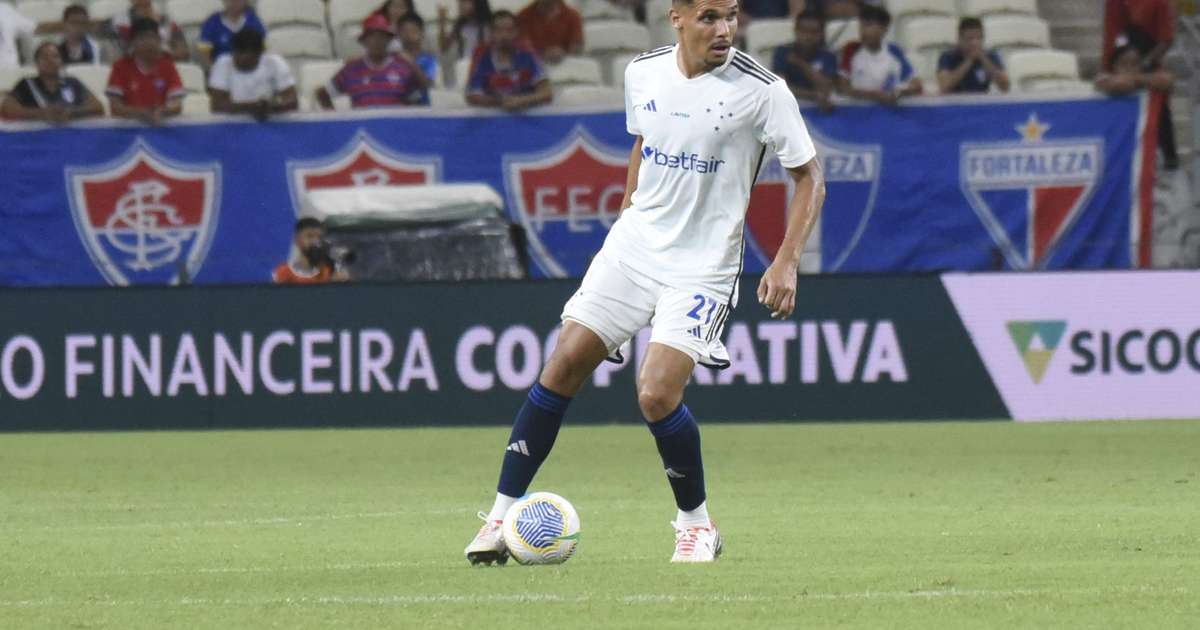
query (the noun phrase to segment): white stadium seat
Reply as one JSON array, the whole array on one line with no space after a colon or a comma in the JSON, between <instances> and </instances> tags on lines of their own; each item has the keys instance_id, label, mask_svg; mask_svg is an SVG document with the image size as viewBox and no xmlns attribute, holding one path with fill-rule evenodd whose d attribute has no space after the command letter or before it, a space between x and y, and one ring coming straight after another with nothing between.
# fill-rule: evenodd
<instances>
[{"instance_id":1,"label":"white stadium seat","mask_svg":"<svg viewBox=\"0 0 1200 630\"><path fill-rule=\"evenodd\" d=\"M908 20L900 34L899 42L905 49L923 81L930 81L936 77L937 63L941 53L957 45L957 19L945 16L923 16Z\"/></svg>"},{"instance_id":2,"label":"white stadium seat","mask_svg":"<svg viewBox=\"0 0 1200 630\"><path fill-rule=\"evenodd\" d=\"M186 95L182 103L182 115L187 116L192 116L207 115L211 114L211 104L210 97L205 94L195 93Z\"/></svg>"},{"instance_id":3,"label":"white stadium seat","mask_svg":"<svg viewBox=\"0 0 1200 630\"><path fill-rule=\"evenodd\" d=\"M17 3L15 9L22 15L37 23L48 23L61 21L63 11L68 5L67 0L24 0Z\"/></svg>"},{"instance_id":4,"label":"white stadium seat","mask_svg":"<svg viewBox=\"0 0 1200 630\"><path fill-rule=\"evenodd\" d=\"M961 0L960 7L962 15L978 17L1001 14L1022 14L1034 16L1039 15L1036 0Z\"/></svg>"},{"instance_id":5,"label":"white stadium seat","mask_svg":"<svg viewBox=\"0 0 1200 630\"><path fill-rule=\"evenodd\" d=\"M461 109L467 107L464 92L460 90L448 89L432 89L429 91L430 99L430 104L432 108L440 110L453 109Z\"/></svg>"},{"instance_id":6,"label":"white stadium seat","mask_svg":"<svg viewBox=\"0 0 1200 630\"><path fill-rule=\"evenodd\" d=\"M95 22L100 22L108 20L120 13L128 10L130 5L127 0L93 0L88 6L90 18Z\"/></svg>"},{"instance_id":7,"label":"white stadium seat","mask_svg":"<svg viewBox=\"0 0 1200 630\"><path fill-rule=\"evenodd\" d=\"M332 57L332 49L328 34L325 29L311 26L298 26L294 25L278 27L269 31L267 47L272 52L289 58L308 59L328 59Z\"/></svg>"},{"instance_id":8,"label":"white stadium seat","mask_svg":"<svg viewBox=\"0 0 1200 630\"><path fill-rule=\"evenodd\" d=\"M465 89L468 81L471 68L472 59L469 57L465 57L456 61L454 65L454 72L453 83L447 87L453 87L461 89Z\"/></svg>"},{"instance_id":9,"label":"white stadium seat","mask_svg":"<svg viewBox=\"0 0 1200 630\"><path fill-rule=\"evenodd\" d=\"M26 67L22 67L0 66L0 94L7 94L19 81L28 76L33 76L37 74L36 68Z\"/></svg>"},{"instance_id":10,"label":"white stadium seat","mask_svg":"<svg viewBox=\"0 0 1200 630\"><path fill-rule=\"evenodd\" d=\"M64 68L65 74L76 78L105 105L106 111L110 110L105 94L111 70L110 66L104 65L69 65Z\"/></svg>"},{"instance_id":11,"label":"white stadium seat","mask_svg":"<svg viewBox=\"0 0 1200 630\"><path fill-rule=\"evenodd\" d=\"M825 37L827 46L838 55L842 48L848 43L859 40L860 36L860 26L857 20L835 20L827 22L826 26Z\"/></svg>"},{"instance_id":12,"label":"white stadium seat","mask_svg":"<svg viewBox=\"0 0 1200 630\"><path fill-rule=\"evenodd\" d=\"M202 68L197 64L181 62L177 62L176 67L184 87L188 92L195 93L205 93L207 89L204 72Z\"/></svg>"},{"instance_id":13,"label":"white stadium seat","mask_svg":"<svg viewBox=\"0 0 1200 630\"><path fill-rule=\"evenodd\" d=\"M1018 89L1024 91L1039 89L1044 90L1064 82L1077 82L1079 78L1079 66L1077 56L1071 52L1055 50L1019 50L1011 53L1006 60L1006 66L1011 80Z\"/></svg>"},{"instance_id":14,"label":"white stadium seat","mask_svg":"<svg viewBox=\"0 0 1200 630\"><path fill-rule=\"evenodd\" d=\"M381 2L377 0L329 0L329 25L337 32L343 27L351 24L358 26L373 12L380 6ZM433 23L429 15L424 18Z\"/></svg>"},{"instance_id":15,"label":"white stadium seat","mask_svg":"<svg viewBox=\"0 0 1200 630\"><path fill-rule=\"evenodd\" d=\"M618 55L611 60L609 69L610 77L608 84L618 87L624 87L624 74L626 69L630 62L638 56L635 54Z\"/></svg>"},{"instance_id":16,"label":"white stadium seat","mask_svg":"<svg viewBox=\"0 0 1200 630\"><path fill-rule=\"evenodd\" d=\"M215 12L222 10L222 2L218 0L168 0L166 7L168 15L182 28L186 29L200 26Z\"/></svg>"},{"instance_id":17,"label":"white stadium seat","mask_svg":"<svg viewBox=\"0 0 1200 630\"><path fill-rule=\"evenodd\" d=\"M323 0L258 0L256 10L264 24L269 30L278 26L291 25L310 25L324 28L326 23L325 14L326 9Z\"/></svg>"},{"instance_id":18,"label":"white stadium seat","mask_svg":"<svg viewBox=\"0 0 1200 630\"><path fill-rule=\"evenodd\" d=\"M898 22L906 18L925 15L957 16L959 12L956 0L888 0L887 7L894 20Z\"/></svg>"},{"instance_id":19,"label":"white stadium seat","mask_svg":"<svg viewBox=\"0 0 1200 630\"><path fill-rule=\"evenodd\" d=\"M500 10L507 10L515 14L520 12L524 8L532 2L532 0L490 0L490 7L493 12Z\"/></svg>"},{"instance_id":20,"label":"white stadium seat","mask_svg":"<svg viewBox=\"0 0 1200 630\"><path fill-rule=\"evenodd\" d=\"M577 10L585 21L590 20L603 20L634 21L634 16L631 8L619 6L607 0L569 0L568 4Z\"/></svg>"},{"instance_id":21,"label":"white stadium seat","mask_svg":"<svg viewBox=\"0 0 1200 630\"><path fill-rule=\"evenodd\" d=\"M1002 51L1005 55L1014 50L1034 48L1050 48L1050 33L1048 23L1038 17L1009 15L987 17L983 20L987 45Z\"/></svg>"},{"instance_id":22,"label":"white stadium seat","mask_svg":"<svg viewBox=\"0 0 1200 630\"><path fill-rule=\"evenodd\" d=\"M557 86L576 85L598 85L602 83L602 75L600 63L595 59L588 57L566 57L560 63L553 65L547 65L547 74L552 83Z\"/></svg>"},{"instance_id":23,"label":"white stadium seat","mask_svg":"<svg viewBox=\"0 0 1200 630\"><path fill-rule=\"evenodd\" d=\"M795 39L795 22L791 19L762 19L752 21L745 31L746 45L749 52L758 57L760 61L765 58L769 63L771 51L779 46L793 43Z\"/></svg>"},{"instance_id":24,"label":"white stadium seat","mask_svg":"<svg viewBox=\"0 0 1200 630\"><path fill-rule=\"evenodd\" d=\"M355 59L363 56L364 52L358 38L361 33L361 26L356 24L343 25L340 30L335 32L334 48L335 48L336 57L345 60Z\"/></svg>"},{"instance_id":25,"label":"white stadium seat","mask_svg":"<svg viewBox=\"0 0 1200 630\"><path fill-rule=\"evenodd\" d=\"M555 94L553 104L563 106L598 106L619 105L624 102L624 94L622 90L609 87L581 85L574 85L555 90Z\"/></svg>"},{"instance_id":26,"label":"white stadium seat","mask_svg":"<svg viewBox=\"0 0 1200 630\"><path fill-rule=\"evenodd\" d=\"M299 77L299 90L302 96L311 99L318 88L328 85L331 80L344 65L339 61L310 61L305 63L300 68Z\"/></svg>"},{"instance_id":27,"label":"white stadium seat","mask_svg":"<svg viewBox=\"0 0 1200 630\"><path fill-rule=\"evenodd\" d=\"M642 52L650 49L650 34L648 29L642 25L630 22L598 22L584 25L585 50L591 54L605 55L620 53Z\"/></svg>"}]
</instances>

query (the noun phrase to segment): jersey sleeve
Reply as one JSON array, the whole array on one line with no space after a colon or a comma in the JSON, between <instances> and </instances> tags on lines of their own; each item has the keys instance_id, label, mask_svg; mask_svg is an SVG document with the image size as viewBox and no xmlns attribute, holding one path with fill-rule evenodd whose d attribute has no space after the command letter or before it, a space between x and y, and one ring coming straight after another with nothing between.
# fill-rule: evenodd
<instances>
[{"instance_id":1,"label":"jersey sleeve","mask_svg":"<svg viewBox=\"0 0 1200 630\"><path fill-rule=\"evenodd\" d=\"M349 81L349 64L342 67L330 80L326 88L328 92L332 95L344 94L348 93Z\"/></svg>"},{"instance_id":2,"label":"jersey sleeve","mask_svg":"<svg viewBox=\"0 0 1200 630\"><path fill-rule=\"evenodd\" d=\"M485 67L484 59L480 56L473 61L469 75L470 77L467 86L467 94L486 94L485 83L486 85L487 71Z\"/></svg>"},{"instance_id":3,"label":"jersey sleeve","mask_svg":"<svg viewBox=\"0 0 1200 630\"><path fill-rule=\"evenodd\" d=\"M105 91L106 95L124 99L125 93L127 72L126 65L120 60L118 63L113 65L111 70L109 79Z\"/></svg>"},{"instance_id":4,"label":"jersey sleeve","mask_svg":"<svg viewBox=\"0 0 1200 630\"><path fill-rule=\"evenodd\" d=\"M232 74L232 57L228 55L224 55L219 58L213 66L210 74L208 86L212 89L227 92L231 92Z\"/></svg>"},{"instance_id":5,"label":"jersey sleeve","mask_svg":"<svg viewBox=\"0 0 1200 630\"><path fill-rule=\"evenodd\" d=\"M756 134L760 142L771 147L784 168L793 168L806 164L816 156L816 149L800 112L799 105L782 80L777 80L766 87L756 122Z\"/></svg>"},{"instance_id":6,"label":"jersey sleeve","mask_svg":"<svg viewBox=\"0 0 1200 630\"><path fill-rule=\"evenodd\" d=\"M24 107L39 107L32 90L28 79L20 79L10 92L10 94L18 103Z\"/></svg>"},{"instance_id":7,"label":"jersey sleeve","mask_svg":"<svg viewBox=\"0 0 1200 630\"><path fill-rule=\"evenodd\" d=\"M290 67L282 57L274 54L265 56L265 61L271 66L271 78L273 91L278 94L296 86L296 81Z\"/></svg>"},{"instance_id":8,"label":"jersey sleeve","mask_svg":"<svg viewBox=\"0 0 1200 630\"><path fill-rule=\"evenodd\" d=\"M899 67L899 84L903 86L907 85L912 79L914 75L914 69L903 49L897 45L889 43L888 50L896 60Z\"/></svg>"},{"instance_id":9,"label":"jersey sleeve","mask_svg":"<svg viewBox=\"0 0 1200 630\"><path fill-rule=\"evenodd\" d=\"M637 136L641 136L642 132L638 124L633 104L632 89L633 61L626 66L625 72L624 91L626 122L627 132L632 135Z\"/></svg>"},{"instance_id":10,"label":"jersey sleeve","mask_svg":"<svg viewBox=\"0 0 1200 630\"><path fill-rule=\"evenodd\" d=\"M164 67L163 76L167 84L166 97L166 101L181 100L186 96L186 90L183 85L181 78L174 63L171 62Z\"/></svg>"}]
</instances>

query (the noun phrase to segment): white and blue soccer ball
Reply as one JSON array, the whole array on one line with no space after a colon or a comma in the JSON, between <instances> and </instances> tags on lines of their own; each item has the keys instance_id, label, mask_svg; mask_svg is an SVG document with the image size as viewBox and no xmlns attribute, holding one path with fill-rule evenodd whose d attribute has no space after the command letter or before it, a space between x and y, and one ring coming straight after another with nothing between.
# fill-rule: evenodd
<instances>
[{"instance_id":1,"label":"white and blue soccer ball","mask_svg":"<svg viewBox=\"0 0 1200 630\"><path fill-rule=\"evenodd\" d=\"M569 559L577 548L580 532L580 519L574 507L564 497L548 492L535 492L521 498L508 509L502 522L502 536L511 556L523 565L560 564Z\"/></svg>"}]
</instances>

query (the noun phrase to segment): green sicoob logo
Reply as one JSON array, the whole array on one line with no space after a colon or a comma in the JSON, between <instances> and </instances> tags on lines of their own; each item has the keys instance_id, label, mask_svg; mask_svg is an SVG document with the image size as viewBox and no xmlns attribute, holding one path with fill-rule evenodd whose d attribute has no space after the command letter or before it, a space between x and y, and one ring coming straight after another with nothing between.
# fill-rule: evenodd
<instances>
[{"instance_id":1,"label":"green sicoob logo","mask_svg":"<svg viewBox=\"0 0 1200 630\"><path fill-rule=\"evenodd\" d=\"M1034 383L1040 383L1054 354L1062 339L1066 330L1067 322L1060 320L1048 320L1046 321L1011 321L1007 323L1007 329Z\"/></svg>"}]
</instances>

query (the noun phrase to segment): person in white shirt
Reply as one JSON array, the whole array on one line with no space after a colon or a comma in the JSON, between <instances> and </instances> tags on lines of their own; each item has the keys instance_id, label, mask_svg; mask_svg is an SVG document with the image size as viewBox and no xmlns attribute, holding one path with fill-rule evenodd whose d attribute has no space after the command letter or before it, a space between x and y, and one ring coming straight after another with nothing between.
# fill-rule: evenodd
<instances>
[{"instance_id":1,"label":"person in white shirt","mask_svg":"<svg viewBox=\"0 0 1200 630\"><path fill-rule=\"evenodd\" d=\"M895 105L904 97L922 94L923 86L902 48L891 42L884 41L891 24L891 15L885 8L864 5L859 16L861 41L848 43L843 49L838 87L840 92L853 98L872 101L889 106Z\"/></svg>"},{"instance_id":2,"label":"person in white shirt","mask_svg":"<svg viewBox=\"0 0 1200 630\"><path fill-rule=\"evenodd\" d=\"M296 82L286 61L277 54L265 53L264 36L258 31L246 29L235 34L231 41L232 53L219 57L213 67L209 80L213 113L249 113L261 122L273 115L296 110L298 106Z\"/></svg>"},{"instance_id":3,"label":"person in white shirt","mask_svg":"<svg viewBox=\"0 0 1200 630\"><path fill-rule=\"evenodd\" d=\"M503 514L524 492L554 444L567 404L603 360L623 361L619 349L645 326L651 326L650 344L638 375L638 404L654 438L676 501L674 562L711 562L722 552L722 540L708 515L699 429L682 396L697 363L722 369L730 363L720 339L724 325L736 303L744 251L743 230L751 190L767 151L774 153L795 184L784 243L758 285L757 298L775 318L789 318L794 310L799 258L824 202L824 182L819 160L795 99L784 81L732 45L738 26L738 0L675 0L668 14L679 43L650 51L632 60L625 72L627 130L634 137L622 210L576 293L566 304L556 347L515 421L504 456L495 504L465 554L472 563L503 562L507 552L498 526Z\"/></svg>"},{"instance_id":4,"label":"person in white shirt","mask_svg":"<svg viewBox=\"0 0 1200 630\"><path fill-rule=\"evenodd\" d=\"M31 37L38 29L37 24L17 11L10 5L0 1L0 67L19 67L21 63L19 53L19 42L22 37Z\"/></svg>"}]
</instances>

